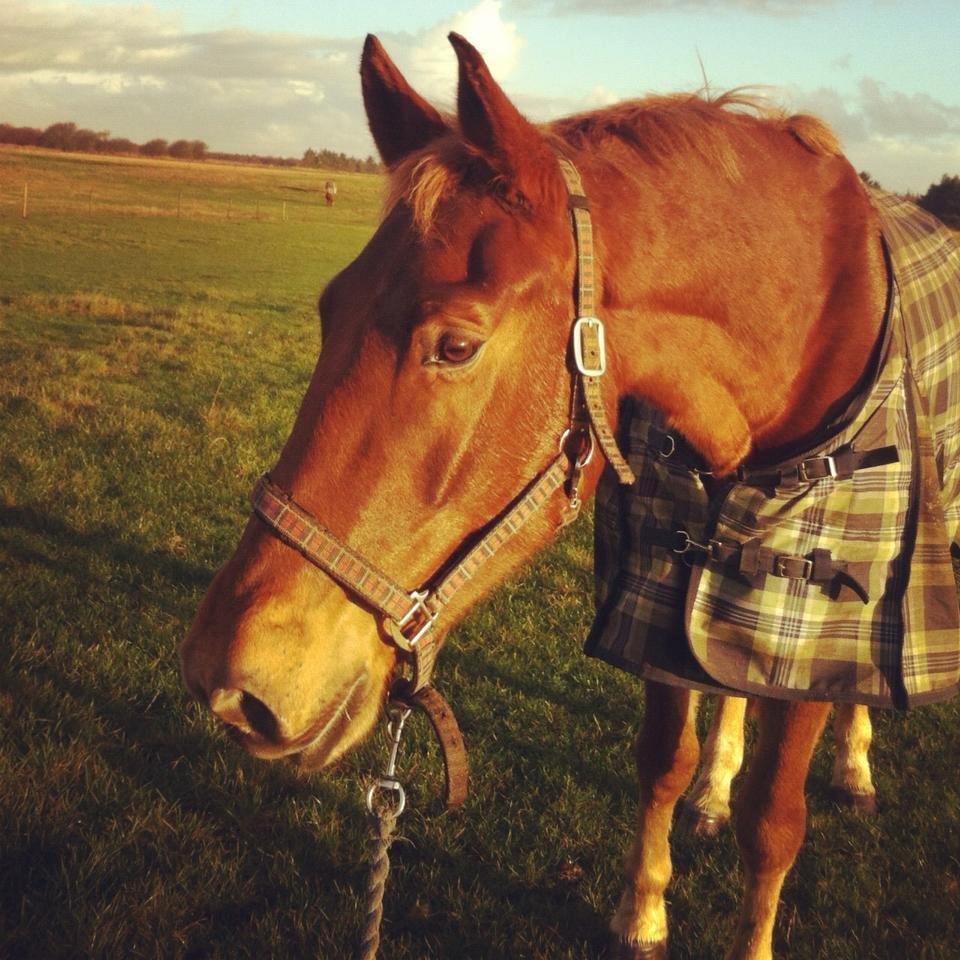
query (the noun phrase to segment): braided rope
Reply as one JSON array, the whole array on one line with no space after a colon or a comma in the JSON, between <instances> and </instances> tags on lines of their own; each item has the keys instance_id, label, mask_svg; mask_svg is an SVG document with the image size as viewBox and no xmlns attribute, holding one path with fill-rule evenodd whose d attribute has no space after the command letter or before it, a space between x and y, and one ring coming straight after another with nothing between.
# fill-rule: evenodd
<instances>
[{"instance_id":1,"label":"braided rope","mask_svg":"<svg viewBox=\"0 0 960 960\"><path fill-rule=\"evenodd\" d=\"M389 851L396 828L398 816L395 811L379 812L375 815L374 838L374 853L368 877L366 915L360 944L356 956L356 960L375 960L380 944L380 932L383 916L383 903L387 878L390 870Z\"/></svg>"}]
</instances>

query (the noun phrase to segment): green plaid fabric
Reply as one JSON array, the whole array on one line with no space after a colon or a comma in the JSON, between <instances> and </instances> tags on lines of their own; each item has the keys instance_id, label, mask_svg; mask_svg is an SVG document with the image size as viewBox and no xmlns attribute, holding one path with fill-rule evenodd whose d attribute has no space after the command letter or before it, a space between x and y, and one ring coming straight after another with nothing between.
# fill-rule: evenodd
<instances>
[{"instance_id":1,"label":"green plaid fabric","mask_svg":"<svg viewBox=\"0 0 960 960\"><path fill-rule=\"evenodd\" d=\"M624 448L638 481L626 489L607 471L596 499L596 615L586 652L647 678L723 692L736 691L784 698L847 701L905 707L952 696L960 680L960 613L948 544L960 544L960 251L949 231L911 203L878 191L874 194L894 279L887 318L887 346L877 377L857 410L827 441L780 467L787 474L801 462L852 447L861 452L896 445L899 462L861 469L848 478L823 477L765 489L740 482L705 488L697 471L667 455L681 440L662 442L667 429L659 413L635 402L624 411ZM834 579L808 578L824 550L848 572ZM706 546L712 540L727 550L721 557L698 550L676 551L687 538ZM757 572L754 559L762 553L775 559L768 572Z\"/></svg>"}]
</instances>

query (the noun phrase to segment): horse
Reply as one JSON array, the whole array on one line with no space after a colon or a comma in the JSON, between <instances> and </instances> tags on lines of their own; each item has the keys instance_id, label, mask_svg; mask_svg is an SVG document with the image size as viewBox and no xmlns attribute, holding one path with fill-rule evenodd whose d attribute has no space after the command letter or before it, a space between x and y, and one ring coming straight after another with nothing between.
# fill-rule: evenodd
<instances>
[{"instance_id":1,"label":"horse","mask_svg":"<svg viewBox=\"0 0 960 960\"><path fill-rule=\"evenodd\" d=\"M802 445L860 393L876 364L892 284L876 210L829 128L811 116L776 113L740 95L647 97L537 126L526 119L497 84L477 49L451 33L459 70L455 116L442 114L413 89L372 35L365 41L360 70L366 115L390 182L382 223L359 257L328 283L319 300L324 345L280 459L254 491L254 510L235 551L215 576L180 649L183 681L255 757L292 759L304 772L328 767L369 734L399 673L414 690L425 686L442 636L483 596L552 539L602 483L633 479L618 449L624 401L632 397L661 412L665 424L696 452L710 484L722 484L749 464ZM829 696L786 697L745 686L758 700L759 739L735 809L735 826L744 872L744 895L727 960L769 960L780 889L803 841L806 771L830 709ZM625 889L611 924L614 957L665 958L668 934L665 892L672 873L668 840L676 804L693 777L701 753L695 728L699 689L658 676L645 678L646 716L634 746L639 782L639 826L626 862ZM815 559L774 560L767 574L813 578ZM741 701L729 700L729 724L742 724ZM673 547L686 558L692 537Z\"/></svg>"},{"instance_id":2,"label":"horse","mask_svg":"<svg viewBox=\"0 0 960 960\"><path fill-rule=\"evenodd\" d=\"M680 825L696 837L713 838L730 822L732 785L744 762L745 744L745 721L749 708L747 698L720 695L701 751L700 762L696 777L681 801ZM877 813L877 799L869 759L873 730L868 708L861 704L837 704L832 725L836 747L829 789L830 796L839 805L868 817Z\"/></svg>"}]
</instances>

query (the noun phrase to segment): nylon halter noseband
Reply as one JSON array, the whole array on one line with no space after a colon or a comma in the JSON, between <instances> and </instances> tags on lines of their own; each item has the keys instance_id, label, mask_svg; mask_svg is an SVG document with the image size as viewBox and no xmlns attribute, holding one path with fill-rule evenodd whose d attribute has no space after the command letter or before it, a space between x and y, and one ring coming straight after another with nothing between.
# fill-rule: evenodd
<instances>
[{"instance_id":1,"label":"nylon halter noseband","mask_svg":"<svg viewBox=\"0 0 960 960\"><path fill-rule=\"evenodd\" d=\"M581 472L592 456L594 438L623 484L631 484L635 479L617 446L602 402L601 379L606 367L604 328L596 313L596 292L592 221L579 174L569 159L558 157L568 193L576 247L577 269L575 294L576 316L571 333L573 365L569 424L559 440L560 453L490 524L476 545L454 553L419 589L407 590L334 535L306 509L264 475L251 493L252 509L280 538L383 617L383 627L411 672L392 686L389 697L411 703L417 698L440 699L429 687L433 668L444 634L435 628L444 608L561 488L569 497L562 524L570 523L579 512ZM442 741L444 736L432 714L431 719Z\"/></svg>"}]
</instances>

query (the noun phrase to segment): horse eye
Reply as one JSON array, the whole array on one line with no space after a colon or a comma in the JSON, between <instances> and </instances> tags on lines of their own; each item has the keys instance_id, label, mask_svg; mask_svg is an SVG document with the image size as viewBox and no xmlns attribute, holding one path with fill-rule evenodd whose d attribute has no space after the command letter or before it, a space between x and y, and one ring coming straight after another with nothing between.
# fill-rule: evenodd
<instances>
[{"instance_id":1,"label":"horse eye","mask_svg":"<svg viewBox=\"0 0 960 960\"><path fill-rule=\"evenodd\" d=\"M439 362L455 365L465 363L473 358L481 347L481 342L470 338L463 334L449 332L442 335L437 345L436 358Z\"/></svg>"}]
</instances>

